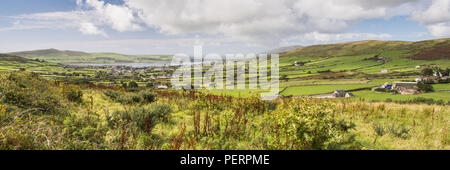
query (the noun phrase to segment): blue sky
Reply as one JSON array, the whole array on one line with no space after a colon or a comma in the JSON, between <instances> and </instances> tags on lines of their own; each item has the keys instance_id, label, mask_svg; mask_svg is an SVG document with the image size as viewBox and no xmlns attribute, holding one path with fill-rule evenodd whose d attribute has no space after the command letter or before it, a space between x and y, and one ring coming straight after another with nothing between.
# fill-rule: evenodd
<instances>
[{"instance_id":1,"label":"blue sky","mask_svg":"<svg viewBox=\"0 0 450 170\"><path fill-rule=\"evenodd\" d=\"M330 0L250 0L246 1L234 0L218 0L214 1L198 0L175 1L171 0L110 0L106 1L96 0L3 0L0 9L0 52L5 52L53 48L94 52L115 52L129 54L160 54L191 53L193 45L202 44L206 53L240 53L259 52L283 46L321 44L372 39L379 40L391 40L416 41L439 38L448 38L450 34L450 0L380 0L371 2L355 0L334 1Z\"/></svg>"}]
</instances>

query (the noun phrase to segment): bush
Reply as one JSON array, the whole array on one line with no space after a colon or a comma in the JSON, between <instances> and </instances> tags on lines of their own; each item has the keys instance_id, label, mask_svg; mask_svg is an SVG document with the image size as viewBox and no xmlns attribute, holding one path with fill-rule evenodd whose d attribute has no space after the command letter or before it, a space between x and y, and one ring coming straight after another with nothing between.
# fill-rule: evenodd
<instances>
[{"instance_id":1,"label":"bush","mask_svg":"<svg viewBox=\"0 0 450 170\"><path fill-rule=\"evenodd\" d=\"M129 110L121 111L114 112L112 116L107 117L108 123L111 126L117 126L120 121L128 123L147 133L150 133L154 126L157 124L168 120L168 115L172 112L171 108L167 105L157 105L150 109L142 107L134 107Z\"/></svg>"},{"instance_id":2,"label":"bush","mask_svg":"<svg viewBox=\"0 0 450 170\"><path fill-rule=\"evenodd\" d=\"M135 81L132 81L128 83L128 85L127 90L130 91L138 91L139 90L139 86L138 85Z\"/></svg>"},{"instance_id":3,"label":"bush","mask_svg":"<svg viewBox=\"0 0 450 170\"><path fill-rule=\"evenodd\" d=\"M353 122L344 120L345 119L341 119L341 120L335 122L335 126L339 127L340 130L346 132L351 129L355 128L356 126Z\"/></svg>"},{"instance_id":4,"label":"bush","mask_svg":"<svg viewBox=\"0 0 450 170\"><path fill-rule=\"evenodd\" d=\"M74 102L81 103L82 101L83 92L78 88L73 87L69 87L65 89L64 90L64 94L68 100Z\"/></svg>"},{"instance_id":5,"label":"bush","mask_svg":"<svg viewBox=\"0 0 450 170\"><path fill-rule=\"evenodd\" d=\"M337 123L333 116L333 109L331 104L323 103L321 104L310 101L307 99L294 99L289 102L282 102L278 109L271 113L266 120L273 123L273 131L275 132L269 134L270 138L269 144L271 148L276 149L327 149L329 145L334 147L343 141L344 131L353 126L343 122Z\"/></svg>"},{"instance_id":6,"label":"bush","mask_svg":"<svg viewBox=\"0 0 450 170\"><path fill-rule=\"evenodd\" d=\"M398 126L394 124L392 124L388 129L390 133L394 135L396 137L405 139L408 138L408 134L410 130L405 127L405 125Z\"/></svg>"},{"instance_id":7,"label":"bush","mask_svg":"<svg viewBox=\"0 0 450 170\"><path fill-rule=\"evenodd\" d=\"M137 104L148 104L153 102L156 101L156 97L157 95L153 93L145 91L142 91L137 94L138 93L127 93L123 94L119 92L111 90L108 90L104 92L104 95L110 99L116 102L118 102L122 104L128 104L132 105Z\"/></svg>"},{"instance_id":8,"label":"bush","mask_svg":"<svg viewBox=\"0 0 450 170\"><path fill-rule=\"evenodd\" d=\"M155 101L156 99L156 97L157 95L153 93L146 91L142 91L138 94L142 97L143 100L141 101L144 103L151 103Z\"/></svg>"},{"instance_id":9,"label":"bush","mask_svg":"<svg viewBox=\"0 0 450 170\"><path fill-rule=\"evenodd\" d=\"M120 96L121 95L120 92L119 92L112 90L107 90L103 92L104 95L110 99L114 101L116 101Z\"/></svg>"},{"instance_id":10,"label":"bush","mask_svg":"<svg viewBox=\"0 0 450 170\"><path fill-rule=\"evenodd\" d=\"M37 74L24 71L17 71L0 75L0 102L14 106L24 109L36 109L48 113L58 113L63 111L67 106L67 100L61 95L60 91L56 85L40 77Z\"/></svg>"},{"instance_id":11,"label":"bush","mask_svg":"<svg viewBox=\"0 0 450 170\"><path fill-rule=\"evenodd\" d=\"M166 122L168 121L168 116L172 111L172 110L169 105L163 104L158 105L154 106L152 110L153 114L163 121Z\"/></svg>"},{"instance_id":12,"label":"bush","mask_svg":"<svg viewBox=\"0 0 450 170\"><path fill-rule=\"evenodd\" d=\"M116 101L122 104L127 104L131 105L133 104L137 104L141 103L142 100L140 96L134 93L132 93L128 94L119 96Z\"/></svg>"},{"instance_id":13,"label":"bush","mask_svg":"<svg viewBox=\"0 0 450 170\"><path fill-rule=\"evenodd\" d=\"M383 125L379 123L375 123L373 126L374 131L377 136L384 136L386 133L386 129Z\"/></svg>"},{"instance_id":14,"label":"bush","mask_svg":"<svg viewBox=\"0 0 450 170\"><path fill-rule=\"evenodd\" d=\"M433 92L434 90L432 85L431 84L427 84L422 82L420 82L417 84L418 86L419 91L426 93L429 92Z\"/></svg>"},{"instance_id":15,"label":"bush","mask_svg":"<svg viewBox=\"0 0 450 170\"><path fill-rule=\"evenodd\" d=\"M417 97L418 98L413 98L415 99L411 100L412 103L419 104L423 103L431 105L435 103L434 101L435 100L431 98Z\"/></svg>"}]
</instances>

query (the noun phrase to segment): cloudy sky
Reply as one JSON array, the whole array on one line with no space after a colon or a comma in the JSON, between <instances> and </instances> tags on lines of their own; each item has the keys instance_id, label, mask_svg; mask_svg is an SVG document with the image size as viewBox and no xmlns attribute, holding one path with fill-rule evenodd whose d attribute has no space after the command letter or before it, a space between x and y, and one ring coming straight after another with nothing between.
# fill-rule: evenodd
<instances>
[{"instance_id":1,"label":"cloudy sky","mask_svg":"<svg viewBox=\"0 0 450 170\"><path fill-rule=\"evenodd\" d=\"M397 40L414 41L450 37L450 0L259 0L2 0L0 7L0 52L5 52L52 48L93 52L115 52L127 54L160 54L191 53L194 45L203 44L205 52L218 53L240 53L259 52L278 47L294 45L310 45L362 40Z\"/></svg>"}]
</instances>

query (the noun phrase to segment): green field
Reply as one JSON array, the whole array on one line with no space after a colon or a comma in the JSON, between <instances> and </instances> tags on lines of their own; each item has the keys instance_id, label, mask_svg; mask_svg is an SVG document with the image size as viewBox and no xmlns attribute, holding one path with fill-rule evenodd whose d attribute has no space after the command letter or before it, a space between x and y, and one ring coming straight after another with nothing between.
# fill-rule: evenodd
<instances>
[{"instance_id":1,"label":"green field","mask_svg":"<svg viewBox=\"0 0 450 170\"><path fill-rule=\"evenodd\" d=\"M388 100L397 101L409 101L419 97L427 98L431 98L435 100L442 100L446 102L450 101L450 92L434 92L422 94L414 95L405 95L393 94L376 92L372 91L364 90L365 91L360 91L354 92L352 93L356 96L351 100L358 101L362 99L363 99L367 101L384 101Z\"/></svg>"},{"instance_id":2,"label":"green field","mask_svg":"<svg viewBox=\"0 0 450 170\"><path fill-rule=\"evenodd\" d=\"M301 86L289 87L280 94L285 96L289 95L300 96L318 94L327 93L331 93L337 90L349 90L363 88L369 87L373 87L375 85L367 84L349 84L345 85L341 84L337 84L333 85L321 85Z\"/></svg>"}]
</instances>

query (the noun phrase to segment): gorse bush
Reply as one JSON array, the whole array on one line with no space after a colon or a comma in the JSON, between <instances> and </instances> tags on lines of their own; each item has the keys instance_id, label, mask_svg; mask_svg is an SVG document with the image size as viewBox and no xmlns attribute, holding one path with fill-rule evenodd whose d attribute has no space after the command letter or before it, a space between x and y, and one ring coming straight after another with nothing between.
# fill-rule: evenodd
<instances>
[{"instance_id":1,"label":"gorse bush","mask_svg":"<svg viewBox=\"0 0 450 170\"><path fill-rule=\"evenodd\" d=\"M156 117L165 122L167 122L169 118L169 115L172 111L171 107L169 105L165 104L160 104L158 105L157 105L152 108L152 112Z\"/></svg>"},{"instance_id":2,"label":"gorse bush","mask_svg":"<svg viewBox=\"0 0 450 170\"><path fill-rule=\"evenodd\" d=\"M146 91L141 91L139 94L139 96L143 97L142 98L142 102L147 103L151 103L155 101L156 101L156 94Z\"/></svg>"},{"instance_id":3,"label":"gorse bush","mask_svg":"<svg viewBox=\"0 0 450 170\"><path fill-rule=\"evenodd\" d=\"M333 109L330 103L315 103L307 99L293 99L293 100L282 102L278 109L268 115L268 121L273 122L273 132L269 134L271 137L269 143L269 145L275 149L327 149L328 145L335 145L342 142L344 131L340 129L343 127L337 123L333 116ZM351 127L351 125L346 125L345 128Z\"/></svg>"},{"instance_id":4,"label":"gorse bush","mask_svg":"<svg viewBox=\"0 0 450 170\"><path fill-rule=\"evenodd\" d=\"M108 116L108 124L111 126L118 126L118 122L124 122L130 124L135 127L147 133L150 133L153 127L157 124L168 120L168 116L172 111L169 105L158 105L154 106L150 109L142 107L134 107L128 110L114 112L111 116Z\"/></svg>"},{"instance_id":5,"label":"gorse bush","mask_svg":"<svg viewBox=\"0 0 450 170\"><path fill-rule=\"evenodd\" d=\"M132 81L128 83L127 90L130 91L134 92L139 91L139 87L137 83L134 81Z\"/></svg>"},{"instance_id":6,"label":"gorse bush","mask_svg":"<svg viewBox=\"0 0 450 170\"><path fill-rule=\"evenodd\" d=\"M105 90L103 93L105 96L114 101L116 101L120 96L121 95L120 92L119 92L112 90Z\"/></svg>"},{"instance_id":7,"label":"gorse bush","mask_svg":"<svg viewBox=\"0 0 450 170\"><path fill-rule=\"evenodd\" d=\"M64 88L64 94L68 100L73 102L80 103L82 102L82 99L83 93L80 88L72 87L74 86L71 86Z\"/></svg>"},{"instance_id":8,"label":"gorse bush","mask_svg":"<svg viewBox=\"0 0 450 170\"><path fill-rule=\"evenodd\" d=\"M39 77L37 74L24 71L17 71L0 75L0 102L6 104L18 107L24 109L35 109L47 113L55 113L63 111L66 108L67 104L60 90L57 85Z\"/></svg>"},{"instance_id":9,"label":"gorse bush","mask_svg":"<svg viewBox=\"0 0 450 170\"><path fill-rule=\"evenodd\" d=\"M113 101L118 102L122 104L132 105L141 104L147 104L152 103L156 101L156 94L146 91L142 91L138 93L131 93L133 92L125 93L121 93L116 91L110 90L104 91L104 93L105 96Z\"/></svg>"}]
</instances>

